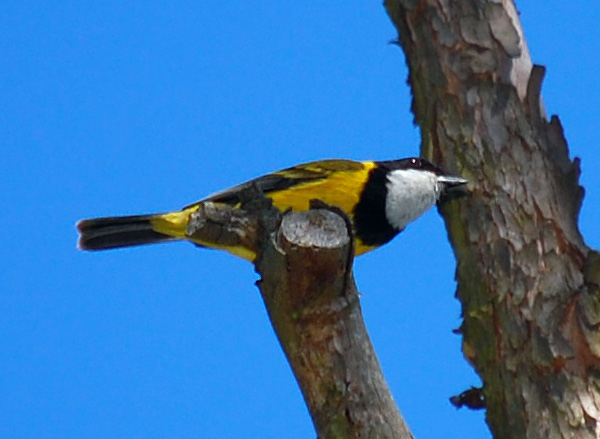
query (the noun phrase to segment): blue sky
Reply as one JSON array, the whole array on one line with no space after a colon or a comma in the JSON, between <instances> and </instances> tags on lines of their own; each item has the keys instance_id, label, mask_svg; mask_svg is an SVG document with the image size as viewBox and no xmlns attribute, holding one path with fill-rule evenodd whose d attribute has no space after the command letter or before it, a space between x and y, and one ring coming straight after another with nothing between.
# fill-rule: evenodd
<instances>
[{"instance_id":1,"label":"blue sky","mask_svg":"<svg viewBox=\"0 0 600 439\"><path fill-rule=\"evenodd\" d=\"M304 403L272 331L254 282L258 279L250 264L215 251L201 250L183 243L90 254L76 251L75 221L85 217L173 210L213 192L272 170L319 158L388 159L418 154L418 132L412 125L403 54L389 42L396 34L379 2L322 3L259 1L240 2L87 2L31 0L4 5L0 20L0 140L1 257L0 281L0 436L16 438L176 438L209 437L314 438L314 433ZM460 324L460 305L454 298L454 263L441 220L434 209L391 244L357 260L355 270L367 326L394 396L417 438L490 438L482 413L453 409L447 398L480 382L460 354L460 338L450 332ZM569 8L555 0L540 3L529 0L518 3L533 61L549 67L543 93L548 114L560 114L573 155L581 157L586 195L580 224L589 245L600 248L600 226L595 218L600 206L600 156L597 152L597 126L600 4L589 1L585 8Z\"/></svg>"}]
</instances>

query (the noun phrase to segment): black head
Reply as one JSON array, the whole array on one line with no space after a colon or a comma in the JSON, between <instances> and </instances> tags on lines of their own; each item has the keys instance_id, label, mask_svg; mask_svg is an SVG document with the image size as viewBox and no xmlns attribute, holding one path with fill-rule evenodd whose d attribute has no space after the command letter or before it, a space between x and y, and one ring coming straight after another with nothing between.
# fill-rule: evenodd
<instances>
[{"instance_id":1,"label":"black head","mask_svg":"<svg viewBox=\"0 0 600 439\"><path fill-rule=\"evenodd\" d=\"M394 170L411 169L427 171L431 172L436 175L440 176L445 175L442 169L425 159L417 157L411 157L402 159L377 162L380 166L389 170Z\"/></svg>"},{"instance_id":2,"label":"black head","mask_svg":"<svg viewBox=\"0 0 600 439\"><path fill-rule=\"evenodd\" d=\"M379 167L385 170L388 174L395 171L410 170L429 172L437 177L436 188L436 192L441 192L459 186L463 186L468 182L466 179L446 174L441 168L422 158L416 157L411 157L402 159L378 162Z\"/></svg>"}]
</instances>

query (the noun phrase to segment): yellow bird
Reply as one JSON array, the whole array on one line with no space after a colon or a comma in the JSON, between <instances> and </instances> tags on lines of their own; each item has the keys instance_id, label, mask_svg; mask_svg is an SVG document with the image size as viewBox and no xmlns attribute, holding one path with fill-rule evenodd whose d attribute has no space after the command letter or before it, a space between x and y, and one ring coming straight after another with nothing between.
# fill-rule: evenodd
<instances>
[{"instance_id":1,"label":"yellow bird","mask_svg":"<svg viewBox=\"0 0 600 439\"><path fill-rule=\"evenodd\" d=\"M255 186L271 199L275 207L282 211L289 209L303 211L309 209L310 200L319 199L325 203L342 209L352 220L356 244L356 255L361 255L388 242L433 205L447 188L468 183L463 178L446 175L440 168L421 158L406 158L397 160L379 161L324 160L299 165L269 174L212 195L175 212L145 215L110 217L80 220L77 225L80 235L78 247L84 250L98 250L147 244L177 240L187 240L204 247L220 248L250 261L255 260L255 253L239 246L222 247L187 236L186 231L190 216L204 202L222 203L233 206L239 205L241 192L251 186Z\"/></svg>"}]
</instances>

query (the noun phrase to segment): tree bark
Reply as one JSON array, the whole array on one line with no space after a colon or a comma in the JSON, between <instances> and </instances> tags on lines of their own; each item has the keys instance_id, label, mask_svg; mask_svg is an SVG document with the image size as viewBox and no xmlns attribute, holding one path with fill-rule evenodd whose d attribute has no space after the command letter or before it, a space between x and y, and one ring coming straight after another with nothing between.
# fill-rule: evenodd
<instances>
[{"instance_id":1,"label":"tree bark","mask_svg":"<svg viewBox=\"0 0 600 439\"><path fill-rule=\"evenodd\" d=\"M394 402L381 370L363 321L358 292L352 274L352 252L351 230L339 215L323 209L285 215L273 239L267 240L255 267L262 276L258 284L273 326L303 394L319 438L389 438L408 439L412 437Z\"/></svg>"},{"instance_id":2,"label":"tree bark","mask_svg":"<svg viewBox=\"0 0 600 439\"><path fill-rule=\"evenodd\" d=\"M540 96L544 68L532 65L515 5L507 0L385 0L385 6L399 34L399 41L407 59L415 120L422 132L422 154L452 173L469 178L469 196L445 204L441 209L457 259L457 294L463 310L464 353L482 379L489 426L495 438L600 438L600 255L586 246L576 224L584 192L579 185L579 159L571 160L558 116L547 120Z\"/></svg>"},{"instance_id":3,"label":"tree bark","mask_svg":"<svg viewBox=\"0 0 600 439\"><path fill-rule=\"evenodd\" d=\"M204 203L193 213L186 234L191 237L220 246L234 245L243 247L258 255L255 266L262 278L257 282L274 329L302 392L320 439L355 438L409 439L413 437L394 402L382 372L363 321L358 292L352 274L352 263L354 255L351 223L345 214L318 201L313 203L315 209L304 212L282 214L256 189L249 189L240 207L208 202Z\"/></svg>"}]
</instances>

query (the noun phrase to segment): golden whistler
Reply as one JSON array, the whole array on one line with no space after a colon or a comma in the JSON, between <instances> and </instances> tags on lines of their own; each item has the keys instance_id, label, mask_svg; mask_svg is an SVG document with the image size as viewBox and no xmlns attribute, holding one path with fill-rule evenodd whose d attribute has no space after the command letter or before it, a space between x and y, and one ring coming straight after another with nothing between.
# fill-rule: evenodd
<instances>
[{"instance_id":1,"label":"golden whistler","mask_svg":"<svg viewBox=\"0 0 600 439\"><path fill-rule=\"evenodd\" d=\"M85 250L98 250L132 246L178 240L188 240L202 247L219 248L251 261L257 256L251 250L237 246L221 246L185 235L191 214L204 202L222 203L232 206L239 206L242 192L253 186L263 192L278 210L303 211L309 209L310 200L317 199L343 210L352 221L356 243L356 255L363 254L388 242L433 205L447 188L465 184L465 179L447 175L438 167L421 158L407 158L396 160L359 162L339 159L318 161L299 165L268 174L229 189L219 192L174 212L143 215L108 217L80 220L77 225L80 235L78 247Z\"/></svg>"}]
</instances>

